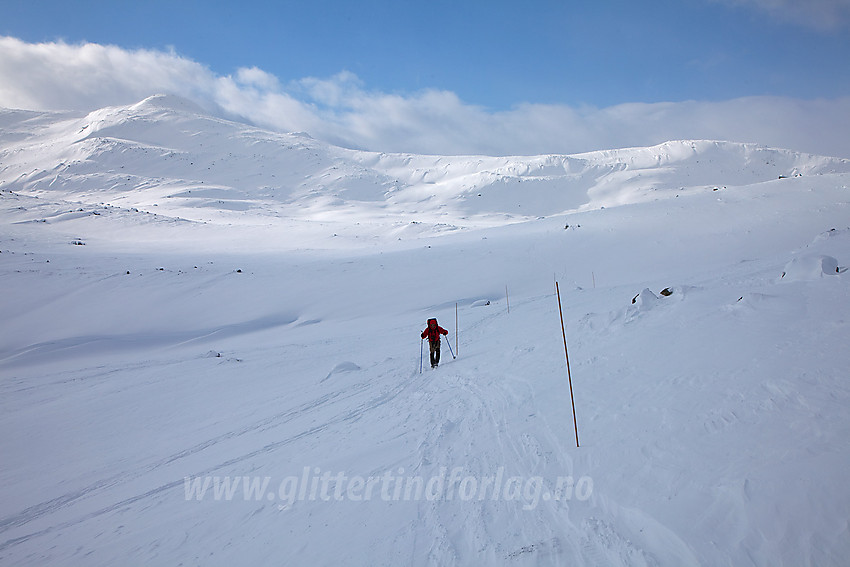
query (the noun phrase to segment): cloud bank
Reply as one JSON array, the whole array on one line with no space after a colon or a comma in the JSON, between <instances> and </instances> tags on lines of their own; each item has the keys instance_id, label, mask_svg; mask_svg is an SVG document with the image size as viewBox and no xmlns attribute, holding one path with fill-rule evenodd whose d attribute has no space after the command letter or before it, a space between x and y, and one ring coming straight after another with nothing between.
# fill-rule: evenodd
<instances>
[{"instance_id":1,"label":"cloud bank","mask_svg":"<svg viewBox=\"0 0 850 567\"><path fill-rule=\"evenodd\" d=\"M188 98L202 106L271 129L308 132L315 137L340 145L377 151L440 154L522 155L557 153L568 154L603 149L651 145L674 139L716 139L757 143L831 156L850 157L850 97L830 100L801 100L782 97L749 97L720 102L697 101L623 104L605 108L523 103L508 110L492 111L463 101L450 91L426 90L404 95L370 91L354 74L344 72L329 78L306 78L285 83L259 68L242 68L232 75L220 76L203 65L170 51L132 50L98 44L28 43L9 37L0 37L0 107L40 110L91 110L105 106L131 104L153 94L166 93Z\"/></svg>"}]
</instances>

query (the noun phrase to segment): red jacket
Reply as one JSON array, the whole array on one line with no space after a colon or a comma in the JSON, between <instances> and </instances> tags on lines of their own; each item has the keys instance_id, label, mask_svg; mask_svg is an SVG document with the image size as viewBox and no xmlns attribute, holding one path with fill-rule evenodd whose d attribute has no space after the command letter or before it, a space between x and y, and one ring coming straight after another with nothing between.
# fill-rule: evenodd
<instances>
[{"instance_id":1,"label":"red jacket","mask_svg":"<svg viewBox=\"0 0 850 567\"><path fill-rule=\"evenodd\" d=\"M428 338L430 342L440 342L440 334L444 335L448 335L448 331L445 329L439 326L436 319L433 318L428 320L428 327L422 332L421 336L424 340L424 338Z\"/></svg>"}]
</instances>

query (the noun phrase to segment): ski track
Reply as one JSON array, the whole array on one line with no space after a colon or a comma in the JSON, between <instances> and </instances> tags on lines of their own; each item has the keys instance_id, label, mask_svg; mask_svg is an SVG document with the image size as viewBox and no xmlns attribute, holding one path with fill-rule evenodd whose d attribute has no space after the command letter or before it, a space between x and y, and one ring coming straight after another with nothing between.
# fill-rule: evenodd
<instances>
[{"instance_id":1,"label":"ski track","mask_svg":"<svg viewBox=\"0 0 850 567\"><path fill-rule=\"evenodd\" d=\"M206 476L233 469L283 448L335 436L358 426L377 433L376 444L400 434L408 441L421 435L409 459L415 472L426 477L436 474L440 467L462 466L464 474L480 478L491 476L498 467L506 467L506 474L524 477L541 476L551 483L552 473L578 474L570 452L571 436L552 430L532 383L518 371L527 357L536 355L534 346L500 340L486 348L465 346L464 358L453 360L446 357L439 369L405 374L394 367L393 357L359 371L330 375L305 388L307 400L177 451L30 507L0 520L0 532L11 536L0 544L0 553L9 553L17 547L129 508L149 508L163 503L168 498L179 498L186 476ZM559 565L574 561L586 565L667 565L626 535L613 523L590 516L576 524L570 516L571 502L540 502L540 509L530 519L516 506L486 500L468 502L461 508L438 502L417 502L419 523L428 533L427 563L446 565L466 565L474 558L516 565ZM789 405L807 405L787 379L760 384L753 392L728 392L743 401L750 420L760 413L780 411ZM697 416L705 435L719 435L741 422L741 410L707 408ZM497 311L471 320L463 332L472 345L483 344L487 335L512 322L504 312ZM234 455L188 474L171 472L185 460L220 446ZM416 564L422 559L409 531L398 534L389 550L383 549L379 557L398 556ZM698 564L686 545L664 526L657 525L652 532L671 538L664 546L681 565ZM163 474L177 478L86 512L84 508ZM148 362L116 369L78 370L85 383L102 383L121 373L155 366ZM658 523L643 512L627 512L610 502L602 507L630 526ZM35 389L49 389L78 382L78 377L48 379L44 384L13 390L19 394ZM543 309L553 298L545 296L516 303L516 311ZM241 453L238 448L258 444L263 432L284 432L284 437ZM653 462L659 449L645 444L641 449L644 462ZM506 523L523 527L507 539L499 535ZM673 377L675 382L698 386L699 375ZM49 525L17 536L12 534L40 521ZM378 462L371 472L377 475L396 463ZM636 319L611 318L611 325L634 325ZM623 392L627 405L640 403L636 393ZM318 414L326 418L307 427L300 422ZM617 363L618 372L628 371L629 364ZM70 520L54 521L63 515L72 515ZM745 481L742 499L749 499ZM613 331L598 330L602 338ZM502 372L492 373L494 367L504 368ZM779 352L791 345L779 344ZM744 367L741 376L753 371ZM648 408L663 413L666 408ZM740 510L746 504L732 504Z\"/></svg>"},{"instance_id":2,"label":"ski track","mask_svg":"<svg viewBox=\"0 0 850 567\"><path fill-rule=\"evenodd\" d=\"M530 477L553 470L572 471L573 464L549 426L537 415L520 415L534 404L532 386L523 379L501 375L482 381L481 369L462 360L445 360L439 369L404 376L391 369L367 381L362 379L319 395L314 391L309 400L135 468L118 473L0 519L0 533L12 534L37 521L48 522L46 527L10 537L0 544L0 552L7 553L18 546L131 507L145 508L160 501L165 495L182 492L185 476L201 477L228 470L258 457L326 433L332 434L364 420L371 426L390 421L381 427L387 437L400 427L427 431L412 456L415 472L426 477L436 473L441 465L451 467L462 463L465 475L480 477L492 476L498 467L508 467L512 476ZM459 519L455 510L432 502L419 504L421 518L429 528L432 542L438 542L427 551L428 561L439 564L463 564L484 552L494 560L522 564L533 558L533 564L559 564L563 544L558 536L570 527L564 516L566 508L548 513L546 522L538 520L526 531L528 544L515 549L506 547L487 548L500 528L492 525L491 506L505 507L487 500L465 506L466 513ZM298 429L296 422L318 412L331 418L256 448L152 488L84 513L75 512L100 500L109 500L111 494L173 470L190 457L243 438L251 444L251 437L266 431ZM102 370L98 373L86 373L88 381L104 381L122 369ZM468 333L487 328L487 320L498 320L504 317L497 312L469 326ZM409 541L403 538L397 545L399 554L409 553ZM43 385L46 389L75 379L59 379ZM53 523L64 509L73 519ZM390 467L381 463L373 470L376 474ZM522 520L517 511L511 513L514 522ZM497 451L480 452L482 447L496 447ZM469 353L472 360L485 354ZM509 350L504 359L514 354Z\"/></svg>"},{"instance_id":3,"label":"ski track","mask_svg":"<svg viewBox=\"0 0 850 567\"><path fill-rule=\"evenodd\" d=\"M342 403L369 389L369 384L361 383L349 388L330 392L297 407L263 419L244 427L210 439L131 472L127 472L104 479L79 490L29 508L15 515L0 520L0 534L25 525L36 519L49 515L108 489L128 483L223 442L254 433L280 427L313 411L335 403ZM247 453L235 457L204 470L196 472L193 476L205 476L283 447L304 438L326 430L332 426L356 421L368 412L385 405L411 387L411 382L401 381L395 388L382 393L336 415L333 419ZM54 531L64 529L160 494L183 486L183 477L173 482L156 487L144 493L120 501L74 520L49 527L43 530L8 540L0 544L0 551Z\"/></svg>"},{"instance_id":4,"label":"ski track","mask_svg":"<svg viewBox=\"0 0 850 567\"><path fill-rule=\"evenodd\" d=\"M488 339L524 313L546 310L553 297L541 296L517 302L510 317L504 311L466 313L464 356L454 361L446 357L437 370L402 372L393 357L350 372L333 373L299 388L305 400L121 473L108 476L0 519L0 533L9 535L0 545L0 553L7 554L22 546L127 509L149 509L180 498L185 476L204 476L241 468L258 457L267 457L283 448L322 443L347 431L370 431L376 445L400 437L416 446L402 461L411 463L413 472L428 477L443 467L463 466L463 473L482 479L504 466L507 474L523 477L540 476L550 483L554 474L581 474L571 454L571 431L553 430L533 382L521 370L527 358L538 356L535 345ZM459 507L443 502L416 502L419 528L400 529L389 546L377 551L375 564L392 564L388 557L403 557L406 562L448 565L466 565L473 560L516 565L632 565L699 564L686 543L644 511L622 508L609 496L596 503L609 520L572 513L574 502L541 502L534 515L525 514L517 504L474 500ZM755 369L743 364L736 374L712 382L735 403L695 410L693 426L710 438L787 409L811 407L793 382L783 378L748 386L749 390L722 390L722 385L740 382ZM22 388L20 379L6 392L20 395L82 383L89 387L107 382L123 373L178 364L175 357L170 362L81 369L71 376L66 372ZM658 316L677 306L669 303L666 311L625 308L633 317L608 317L608 327L592 331L600 341L616 341L623 328L640 324L650 332ZM739 494L721 491L715 513L744 519L751 491L745 479ZM637 384L619 393L625 408L659 396L646 388L663 390L669 386L663 383ZM588 370L591 362L602 375L607 367L619 375L635 371L631 365L614 357L601 360L595 353L590 360L579 359L575 368ZM184 461L218 448L233 456L191 471L175 471ZM667 448L645 443L638 447L643 463L665 462ZM699 392L705 389L705 375L686 373L666 379ZM777 342L776 352L811 349L830 352L813 339L811 346ZM652 552L631 535L643 530L639 526L652 526ZM370 472L376 475L397 465L397 455L389 462L376 462ZM175 479L140 491L136 489L165 474ZM591 334L575 345L580 354L593 339ZM646 408L661 417L662 426L669 408ZM279 439L263 443L264 433L285 434ZM738 317L738 311L725 310L714 317ZM505 525L522 526L505 538ZM784 310L802 316L801 307L787 306ZM108 501L129 490L137 491L131 496ZM813 383L826 378L802 374ZM427 550L421 550L423 532L427 534ZM571 420L559 416L560 427ZM46 526L25 531L29 524ZM625 385L623 378L606 378ZM345 347L336 356L347 356ZM619 482L629 484L628 474Z\"/></svg>"}]
</instances>

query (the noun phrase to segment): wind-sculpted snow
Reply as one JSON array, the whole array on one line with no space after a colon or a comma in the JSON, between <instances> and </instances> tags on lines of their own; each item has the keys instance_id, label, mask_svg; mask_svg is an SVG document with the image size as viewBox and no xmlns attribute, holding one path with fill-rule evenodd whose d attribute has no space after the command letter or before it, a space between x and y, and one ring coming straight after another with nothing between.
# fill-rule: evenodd
<instances>
[{"instance_id":1,"label":"wind-sculpted snow","mask_svg":"<svg viewBox=\"0 0 850 567\"><path fill-rule=\"evenodd\" d=\"M796 281L822 278L826 276L834 276L839 274L840 270L837 260L831 256L819 255L803 255L790 261L785 267L782 277L790 281Z\"/></svg>"},{"instance_id":2,"label":"wind-sculpted snow","mask_svg":"<svg viewBox=\"0 0 850 567\"><path fill-rule=\"evenodd\" d=\"M570 156L489 157L382 154L334 148L302 134L272 133L212 116L180 99L159 97L86 115L0 111L0 524L0 563L12 565L612 565L843 565L850 552L847 534L850 334L848 162L745 144L693 140ZM431 371L420 333L431 316L448 330L439 367ZM554 291L557 280L566 333Z\"/></svg>"}]
</instances>

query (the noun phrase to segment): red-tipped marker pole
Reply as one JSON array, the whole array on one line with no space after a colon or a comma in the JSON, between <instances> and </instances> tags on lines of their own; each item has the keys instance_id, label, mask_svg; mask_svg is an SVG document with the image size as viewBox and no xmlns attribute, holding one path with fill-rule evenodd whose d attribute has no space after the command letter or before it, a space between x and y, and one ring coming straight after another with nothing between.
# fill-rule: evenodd
<instances>
[{"instance_id":1,"label":"red-tipped marker pole","mask_svg":"<svg viewBox=\"0 0 850 567\"><path fill-rule=\"evenodd\" d=\"M579 440L577 428L577 423L573 391L571 380L570 366L569 361L565 329L562 311L558 282L556 280L556 292L558 300L560 320L561 320L562 331L566 360L566 365L568 374L568 378L574 422L576 442L577 447L579 447Z\"/></svg>"}]
</instances>

